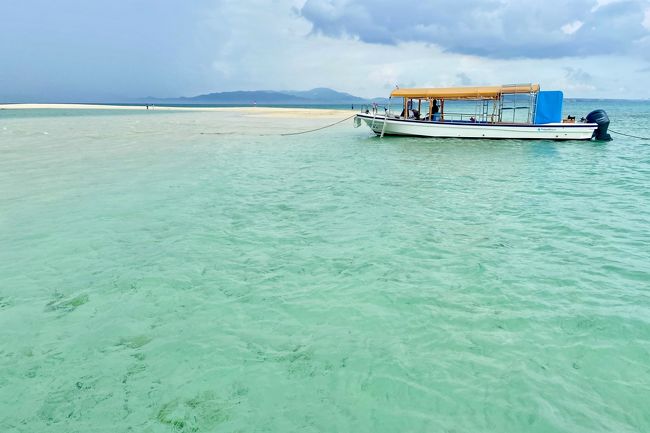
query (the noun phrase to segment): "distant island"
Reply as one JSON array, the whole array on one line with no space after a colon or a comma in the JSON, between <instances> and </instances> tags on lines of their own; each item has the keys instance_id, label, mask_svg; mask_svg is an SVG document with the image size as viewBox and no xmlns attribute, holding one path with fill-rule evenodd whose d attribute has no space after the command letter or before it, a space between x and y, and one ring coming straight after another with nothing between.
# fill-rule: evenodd
<instances>
[{"instance_id":1,"label":"distant island","mask_svg":"<svg viewBox=\"0 0 650 433\"><path fill-rule=\"evenodd\" d=\"M266 90L221 92L205 94L191 97L163 98L148 97L136 100L137 102L157 104L216 104L249 105L259 104L264 105L330 105L376 103L385 103L387 99L381 98L366 99L346 93L327 88L315 88L307 91L278 91Z\"/></svg>"}]
</instances>

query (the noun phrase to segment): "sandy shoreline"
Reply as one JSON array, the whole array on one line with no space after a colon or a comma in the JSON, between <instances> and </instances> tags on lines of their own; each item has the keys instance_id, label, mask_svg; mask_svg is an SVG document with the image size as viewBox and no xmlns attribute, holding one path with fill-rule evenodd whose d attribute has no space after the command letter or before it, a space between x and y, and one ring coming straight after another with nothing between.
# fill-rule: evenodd
<instances>
[{"instance_id":1,"label":"sandy shoreline","mask_svg":"<svg viewBox=\"0 0 650 433\"><path fill-rule=\"evenodd\" d=\"M307 108L258 107L178 107L156 106L153 108L150 107L149 111L192 111L209 112L238 113L242 115L260 117L314 118L344 118L355 113L353 110L333 109ZM146 105L131 106L88 104L0 104L0 110L52 109L81 110L119 110L140 111L147 110Z\"/></svg>"}]
</instances>

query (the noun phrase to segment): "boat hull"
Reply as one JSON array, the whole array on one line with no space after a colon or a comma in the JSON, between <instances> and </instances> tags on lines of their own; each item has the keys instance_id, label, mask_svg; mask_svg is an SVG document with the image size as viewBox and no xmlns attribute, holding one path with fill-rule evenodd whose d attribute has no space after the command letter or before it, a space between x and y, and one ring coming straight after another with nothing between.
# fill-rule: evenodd
<instances>
[{"instance_id":1,"label":"boat hull","mask_svg":"<svg viewBox=\"0 0 650 433\"><path fill-rule=\"evenodd\" d=\"M553 123L540 125L518 124L496 124L461 122L450 122L409 120L379 116L374 117L370 114L357 114L355 121L364 123L370 127L375 134L410 136L445 138L472 138L495 139L538 139L561 140L590 140L598 125L590 123Z\"/></svg>"}]
</instances>

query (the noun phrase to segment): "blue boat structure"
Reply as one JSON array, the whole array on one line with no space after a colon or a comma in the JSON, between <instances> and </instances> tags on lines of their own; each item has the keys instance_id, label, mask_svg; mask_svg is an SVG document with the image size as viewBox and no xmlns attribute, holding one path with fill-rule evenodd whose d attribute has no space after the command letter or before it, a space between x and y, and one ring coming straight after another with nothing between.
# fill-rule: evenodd
<instances>
[{"instance_id":1,"label":"blue boat structure","mask_svg":"<svg viewBox=\"0 0 650 433\"><path fill-rule=\"evenodd\" d=\"M362 112L354 116L355 128L364 123L378 136L390 135L450 138L531 139L574 140L612 140L607 131L610 120L604 110L595 110L579 120L572 116L562 117L563 93L559 91L541 91L538 83L494 86L437 88L397 88L391 93L388 106L382 110L375 106L362 108ZM400 99L402 103L397 111L391 110L391 103ZM463 109L454 111L454 102Z\"/></svg>"}]
</instances>

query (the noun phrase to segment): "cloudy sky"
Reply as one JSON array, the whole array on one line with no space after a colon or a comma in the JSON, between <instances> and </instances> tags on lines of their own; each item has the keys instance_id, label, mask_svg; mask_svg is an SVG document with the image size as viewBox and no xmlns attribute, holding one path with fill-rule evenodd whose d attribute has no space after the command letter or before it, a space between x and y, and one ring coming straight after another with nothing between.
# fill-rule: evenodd
<instances>
[{"instance_id":1,"label":"cloudy sky","mask_svg":"<svg viewBox=\"0 0 650 433\"><path fill-rule=\"evenodd\" d=\"M166 97L235 90L332 88L365 97L384 96L395 86L438 86L538 82L546 89L560 89L572 97L650 98L650 0L456 0L422 0L414 1L372 0L3 0L0 15L0 101L110 101L147 96Z\"/></svg>"}]
</instances>

